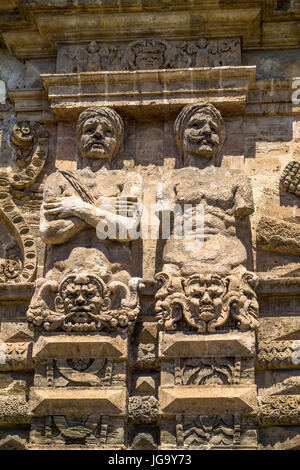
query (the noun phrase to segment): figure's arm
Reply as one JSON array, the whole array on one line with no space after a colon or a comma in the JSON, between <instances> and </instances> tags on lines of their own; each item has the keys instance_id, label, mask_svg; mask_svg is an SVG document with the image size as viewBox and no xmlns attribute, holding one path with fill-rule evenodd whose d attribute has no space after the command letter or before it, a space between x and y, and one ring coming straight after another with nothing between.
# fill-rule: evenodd
<instances>
[{"instance_id":1,"label":"figure's arm","mask_svg":"<svg viewBox=\"0 0 300 470\"><path fill-rule=\"evenodd\" d=\"M79 218L83 220L97 229L97 233L99 237L105 236L109 233L111 239L115 239L121 241L130 241L136 232L141 219L143 207L142 205L143 199L143 186L142 177L136 173L128 173L121 194L118 198L112 198L112 203L110 208L106 201L103 205L96 207L89 204L83 204L77 213Z\"/></svg>"},{"instance_id":2,"label":"figure's arm","mask_svg":"<svg viewBox=\"0 0 300 470\"><path fill-rule=\"evenodd\" d=\"M253 195L251 185L249 178L245 176L241 176L238 181L235 193L234 202L234 215L239 218L242 218L246 216L250 215L254 212L254 208Z\"/></svg>"},{"instance_id":3,"label":"figure's arm","mask_svg":"<svg viewBox=\"0 0 300 470\"><path fill-rule=\"evenodd\" d=\"M134 181L132 178L132 184L125 185L121 197L117 198L112 198L112 204L109 205L106 198L105 204L97 206L83 201L78 197L57 197L53 200L49 199L44 205L46 210L45 214L48 216L56 217L56 223L58 227L59 220L64 220L64 225L66 232L70 233L70 238L84 226L89 225L97 229L98 236L105 239L109 233L109 238L126 241L131 239L130 233L133 233L140 221L142 212L142 180L140 175L135 174ZM61 228L60 232L63 237L63 229Z\"/></svg>"},{"instance_id":4,"label":"figure's arm","mask_svg":"<svg viewBox=\"0 0 300 470\"><path fill-rule=\"evenodd\" d=\"M65 182L63 181L61 176L56 172L48 177L45 184L43 199L43 203L41 208L40 231L41 239L48 244L62 244L68 241L83 229L86 225L84 222L72 214L66 218L58 218L57 213L51 214L49 210L53 204L53 201L57 201L58 197L62 194Z\"/></svg>"}]
</instances>

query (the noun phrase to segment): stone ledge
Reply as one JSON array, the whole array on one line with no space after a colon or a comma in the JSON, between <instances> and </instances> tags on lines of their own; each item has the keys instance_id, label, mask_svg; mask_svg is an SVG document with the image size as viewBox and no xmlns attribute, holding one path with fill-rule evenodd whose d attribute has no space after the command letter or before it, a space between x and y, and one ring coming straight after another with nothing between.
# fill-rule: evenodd
<instances>
[{"instance_id":1,"label":"stone ledge","mask_svg":"<svg viewBox=\"0 0 300 470\"><path fill-rule=\"evenodd\" d=\"M203 357L207 356L220 357L236 355L246 357L255 357L255 334L252 332L242 332L222 333L206 335L202 335L198 333L182 332L166 333L161 331L159 338L159 357L163 358L182 357Z\"/></svg>"},{"instance_id":2,"label":"stone ledge","mask_svg":"<svg viewBox=\"0 0 300 470\"><path fill-rule=\"evenodd\" d=\"M230 414L238 412L249 415L257 413L257 389L256 385L241 386L206 385L202 386L183 386L171 388L164 388L160 387L159 392L160 414L166 415L183 414L187 415L202 414Z\"/></svg>"},{"instance_id":3,"label":"stone ledge","mask_svg":"<svg viewBox=\"0 0 300 470\"><path fill-rule=\"evenodd\" d=\"M288 294L286 295L295 294L299 294L300 290L300 277L292 277L272 278L260 276L259 283L257 288L257 292L260 296L265 295Z\"/></svg>"},{"instance_id":4,"label":"stone ledge","mask_svg":"<svg viewBox=\"0 0 300 470\"><path fill-rule=\"evenodd\" d=\"M119 336L115 336L106 334L84 335L73 335L75 336L60 334L55 335L41 335L34 344L32 356L35 360L52 359L86 357L91 358L111 358L126 359L128 355L128 340Z\"/></svg>"},{"instance_id":5,"label":"stone ledge","mask_svg":"<svg viewBox=\"0 0 300 470\"><path fill-rule=\"evenodd\" d=\"M40 388L33 387L30 392L29 410L33 416L63 415L76 416L87 416L93 413L109 415L124 415L126 408L126 398L127 392L126 388L115 389L111 388L106 390L94 387L90 389L84 388L70 388L66 389Z\"/></svg>"},{"instance_id":6,"label":"stone ledge","mask_svg":"<svg viewBox=\"0 0 300 470\"><path fill-rule=\"evenodd\" d=\"M35 287L34 283L20 283L18 284L0 284L0 301L13 300L29 300L32 298L34 291Z\"/></svg>"}]
</instances>

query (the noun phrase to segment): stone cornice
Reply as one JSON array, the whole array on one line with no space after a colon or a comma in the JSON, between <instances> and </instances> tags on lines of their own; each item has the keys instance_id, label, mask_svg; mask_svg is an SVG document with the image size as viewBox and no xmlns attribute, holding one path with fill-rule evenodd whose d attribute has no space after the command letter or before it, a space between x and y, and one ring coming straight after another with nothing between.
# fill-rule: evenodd
<instances>
[{"instance_id":1,"label":"stone cornice","mask_svg":"<svg viewBox=\"0 0 300 470\"><path fill-rule=\"evenodd\" d=\"M134 0L96 2L91 0L76 2L61 0L46 1L40 0L6 0L1 2L0 35L7 49L19 59L56 56L57 42L62 41L119 40L128 40L143 37L164 37L168 39L172 30L172 38L185 39L203 36L210 38L215 37L242 37L243 49L275 48L273 47L288 48L299 47L300 41L300 8L285 11L276 8L275 0L237 0L233 2L222 2L221 6L219 0L172 0L150 0L146 1Z\"/></svg>"}]
</instances>

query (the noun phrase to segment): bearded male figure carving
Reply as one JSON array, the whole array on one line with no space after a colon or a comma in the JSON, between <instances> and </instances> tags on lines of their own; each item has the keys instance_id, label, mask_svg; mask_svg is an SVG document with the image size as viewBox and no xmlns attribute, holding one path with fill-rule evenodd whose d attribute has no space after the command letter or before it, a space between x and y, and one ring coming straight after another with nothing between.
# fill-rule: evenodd
<instances>
[{"instance_id":1,"label":"bearded male figure carving","mask_svg":"<svg viewBox=\"0 0 300 470\"><path fill-rule=\"evenodd\" d=\"M185 211L188 218L193 219L197 205L203 208L203 224L204 238L197 240L189 241L189 234L184 234L183 238L176 239L173 232L166 243L163 256L164 271L185 275L190 275L211 269L219 275L229 274L237 267L245 266L247 257L246 249L237 236L237 221L253 213L254 209L251 186L248 178L236 170L226 169L218 167L219 153L225 140L225 129L222 117L218 110L212 105L208 103L196 103L185 107L178 116L175 123L175 133L177 146L184 168L174 170L166 183L161 184L157 196L160 211L172 211L175 204L183 209L185 204L192 206Z\"/></svg>"},{"instance_id":2,"label":"bearded male figure carving","mask_svg":"<svg viewBox=\"0 0 300 470\"><path fill-rule=\"evenodd\" d=\"M227 321L234 304L244 311L238 296L248 289L248 281L255 287L257 280L253 273L246 274L247 250L239 238L237 229L240 220L253 213L254 207L251 187L248 178L238 171L219 167L219 154L225 139L225 126L220 112L210 103L194 103L183 108L175 122L176 143L184 168L173 170L166 183L161 183L157 193L158 210L162 216L162 222L173 216L173 228L164 246L162 272L157 275L157 279L164 284L156 295L157 303L158 321L173 330L184 312L185 319L190 326L197 327L200 332L211 331ZM244 315L241 323L242 327L256 324L252 317L257 317L257 304L254 308L245 314L235 313L235 320ZM198 301L196 302L189 286L193 286ZM184 217L177 219L178 209L184 213ZM177 231L184 227L183 236ZM234 289L235 295L230 294L230 288Z\"/></svg>"},{"instance_id":3,"label":"bearded male figure carving","mask_svg":"<svg viewBox=\"0 0 300 470\"><path fill-rule=\"evenodd\" d=\"M48 246L47 268L59 272L63 269L62 263L65 263L64 271L75 268L89 269L96 274L109 278L119 272L118 278L126 279L133 269L130 248L130 230L137 226L141 217L140 206L142 199L142 180L138 174L112 169L115 165L115 160L122 146L123 132L123 121L114 110L107 108L90 108L81 113L78 120L77 131L78 144L82 167L75 172L57 171L46 179L40 227L41 237Z\"/></svg>"},{"instance_id":4,"label":"bearded male figure carving","mask_svg":"<svg viewBox=\"0 0 300 470\"><path fill-rule=\"evenodd\" d=\"M45 328L52 330L63 325L63 329L82 330L81 322L84 326L83 331L92 331L105 325L110 327L123 326L133 320L130 309L137 315L139 278L135 278L131 249L131 241L136 235L141 216L143 190L141 178L138 174L114 169L116 158L122 145L123 135L123 123L121 118L113 109L103 108L90 108L82 112L78 119L77 132L78 146L81 159L79 167L75 172L59 170L48 177L45 184L41 213L40 230L41 238L47 245L45 269L45 278L40 279L27 318L37 325L44 323ZM63 309L56 301L60 286L65 278L81 292L76 300L80 314L69 316L66 305ZM89 312L91 307L82 293L103 283L103 296L107 295L110 299L109 305L96 309L101 318L95 324L95 315L85 315L79 303L84 303L84 310ZM79 279L85 279L85 290L70 281L72 276ZM117 311L122 316L128 317L126 321L119 321Z\"/></svg>"}]
</instances>

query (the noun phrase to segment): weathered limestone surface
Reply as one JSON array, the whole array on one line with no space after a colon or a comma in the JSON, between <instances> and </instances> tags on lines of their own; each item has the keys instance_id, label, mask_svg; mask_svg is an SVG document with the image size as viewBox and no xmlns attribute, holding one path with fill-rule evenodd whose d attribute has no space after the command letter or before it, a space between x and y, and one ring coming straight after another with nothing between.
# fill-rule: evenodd
<instances>
[{"instance_id":1,"label":"weathered limestone surface","mask_svg":"<svg viewBox=\"0 0 300 470\"><path fill-rule=\"evenodd\" d=\"M0 449L184 449L292 450L300 448L300 82L300 3L292 0L239 0L232 2L213 0L147 0L71 1L63 0L1 0L0 13Z\"/></svg>"}]
</instances>

